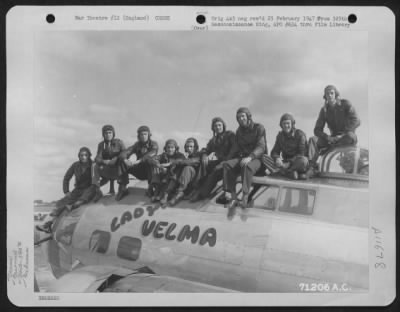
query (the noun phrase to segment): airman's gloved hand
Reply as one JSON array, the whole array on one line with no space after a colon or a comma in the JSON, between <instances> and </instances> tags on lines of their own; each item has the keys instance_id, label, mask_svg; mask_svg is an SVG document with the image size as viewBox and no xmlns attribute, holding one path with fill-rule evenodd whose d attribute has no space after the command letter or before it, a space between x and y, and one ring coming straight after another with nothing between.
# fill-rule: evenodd
<instances>
[{"instance_id":1,"label":"airman's gloved hand","mask_svg":"<svg viewBox=\"0 0 400 312\"><path fill-rule=\"evenodd\" d=\"M283 163L281 158L276 158L275 163L276 166L280 168L281 167L283 166Z\"/></svg>"},{"instance_id":2,"label":"airman's gloved hand","mask_svg":"<svg viewBox=\"0 0 400 312\"><path fill-rule=\"evenodd\" d=\"M251 163L252 158L250 157L246 157L242 159L240 163L241 168L242 167L246 166L250 161Z\"/></svg>"},{"instance_id":3,"label":"airman's gloved hand","mask_svg":"<svg viewBox=\"0 0 400 312\"><path fill-rule=\"evenodd\" d=\"M335 144L337 142L337 138L334 136L328 136L328 144Z\"/></svg>"}]
</instances>

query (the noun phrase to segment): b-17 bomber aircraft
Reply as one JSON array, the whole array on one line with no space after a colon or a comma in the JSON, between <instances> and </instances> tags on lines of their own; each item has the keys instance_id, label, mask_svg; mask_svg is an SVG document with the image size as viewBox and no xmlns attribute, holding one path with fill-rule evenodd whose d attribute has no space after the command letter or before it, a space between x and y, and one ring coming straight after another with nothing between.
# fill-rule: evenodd
<instances>
[{"instance_id":1,"label":"b-17 bomber aircraft","mask_svg":"<svg viewBox=\"0 0 400 312\"><path fill-rule=\"evenodd\" d=\"M322 283L328 287L327 291L344 291L359 292L368 291L369 284L368 261L369 185L368 170L368 150L357 147L340 147L327 152L319 160L320 175L305 181L296 181L273 176L256 177L253 183L259 186L245 214L240 207L232 218L227 218L227 209L215 201L222 192L220 186L214 193L214 197L195 203L183 201L173 207L162 208L159 204L153 204L145 194L145 185L143 181L129 188L129 195L117 203L113 196L104 197L98 202L85 205L61 216L53 225L52 234L36 233L37 241L42 240L41 245L56 279L47 289L51 292L288 292L300 292L302 287Z\"/></svg>"}]
</instances>

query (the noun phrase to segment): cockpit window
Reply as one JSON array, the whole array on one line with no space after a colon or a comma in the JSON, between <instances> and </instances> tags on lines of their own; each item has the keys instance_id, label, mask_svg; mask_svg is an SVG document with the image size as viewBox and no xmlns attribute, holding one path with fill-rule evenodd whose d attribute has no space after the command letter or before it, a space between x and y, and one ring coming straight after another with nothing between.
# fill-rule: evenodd
<instances>
[{"instance_id":1,"label":"cockpit window","mask_svg":"<svg viewBox=\"0 0 400 312\"><path fill-rule=\"evenodd\" d=\"M109 245L111 237L111 234L108 232L97 230L95 230L92 234L89 243L89 247L90 251L104 254L107 252Z\"/></svg>"},{"instance_id":2,"label":"cockpit window","mask_svg":"<svg viewBox=\"0 0 400 312\"><path fill-rule=\"evenodd\" d=\"M260 189L253 197L254 203L253 207L256 208L268 210L274 210L276 209L279 190L279 187L273 186L262 186Z\"/></svg>"},{"instance_id":3,"label":"cockpit window","mask_svg":"<svg viewBox=\"0 0 400 312\"><path fill-rule=\"evenodd\" d=\"M77 222L76 218L70 218L66 217L62 219L61 219L60 223L57 226L56 235L56 240L61 243L66 245L70 245L72 241L72 238Z\"/></svg>"},{"instance_id":4,"label":"cockpit window","mask_svg":"<svg viewBox=\"0 0 400 312\"><path fill-rule=\"evenodd\" d=\"M367 176L369 175L369 154L368 150L360 148L354 147L347 147L345 148L337 149L330 152L326 155L322 171L328 173L353 174Z\"/></svg>"},{"instance_id":5,"label":"cockpit window","mask_svg":"<svg viewBox=\"0 0 400 312\"><path fill-rule=\"evenodd\" d=\"M117 251L117 256L123 259L134 261L136 261L139 257L141 249L142 243L140 239L133 237L123 236L120 240L118 244Z\"/></svg>"},{"instance_id":6,"label":"cockpit window","mask_svg":"<svg viewBox=\"0 0 400 312\"><path fill-rule=\"evenodd\" d=\"M279 211L294 213L299 214L310 215L312 214L314 205L316 192L314 190L300 189L283 187L281 193L279 207Z\"/></svg>"}]
</instances>

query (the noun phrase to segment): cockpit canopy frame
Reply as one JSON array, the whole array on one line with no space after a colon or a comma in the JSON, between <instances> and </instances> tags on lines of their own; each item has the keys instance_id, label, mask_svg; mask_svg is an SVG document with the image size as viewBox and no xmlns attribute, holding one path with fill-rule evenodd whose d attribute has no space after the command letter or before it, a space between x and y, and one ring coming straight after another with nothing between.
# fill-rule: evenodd
<instances>
[{"instance_id":1,"label":"cockpit canopy frame","mask_svg":"<svg viewBox=\"0 0 400 312\"><path fill-rule=\"evenodd\" d=\"M333 178L364 181L369 182L369 152L367 149L355 146L343 146L331 149L324 153L319 159L319 163L320 177Z\"/></svg>"}]
</instances>

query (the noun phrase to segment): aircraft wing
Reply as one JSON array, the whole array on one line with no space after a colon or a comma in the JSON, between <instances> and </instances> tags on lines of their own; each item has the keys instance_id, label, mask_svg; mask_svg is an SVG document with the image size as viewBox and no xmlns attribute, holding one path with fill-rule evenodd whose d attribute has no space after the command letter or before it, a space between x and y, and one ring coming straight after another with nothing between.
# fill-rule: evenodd
<instances>
[{"instance_id":1,"label":"aircraft wing","mask_svg":"<svg viewBox=\"0 0 400 312\"><path fill-rule=\"evenodd\" d=\"M80 293L87 292L91 293L100 292L130 292L157 293L179 292L184 293L201 292L206 293L229 292L237 292L233 290L168 276L164 276L151 273L147 273L140 270L131 270L123 268L110 266L85 266L76 269L66 274L51 284L48 288L48 292L69 293Z\"/></svg>"}]
</instances>

